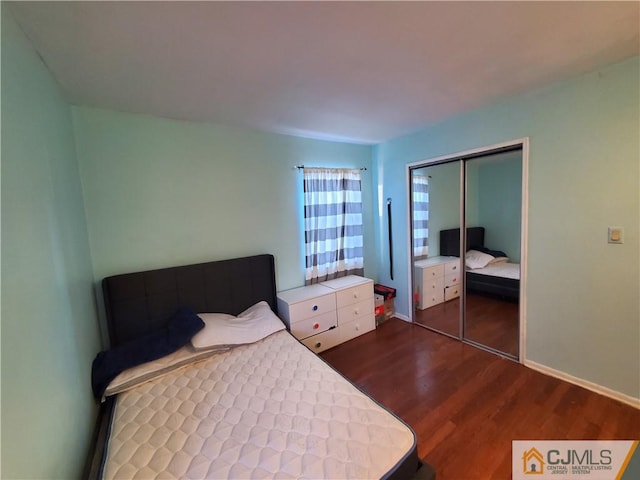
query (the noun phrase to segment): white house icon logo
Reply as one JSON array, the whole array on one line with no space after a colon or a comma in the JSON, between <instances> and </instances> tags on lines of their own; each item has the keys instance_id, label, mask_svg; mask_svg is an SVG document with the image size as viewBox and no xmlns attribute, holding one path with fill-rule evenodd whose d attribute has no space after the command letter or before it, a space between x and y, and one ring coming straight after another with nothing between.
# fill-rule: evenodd
<instances>
[{"instance_id":1,"label":"white house icon logo","mask_svg":"<svg viewBox=\"0 0 640 480\"><path fill-rule=\"evenodd\" d=\"M526 474L543 474L544 464L543 455L534 447L529 450L525 450L522 458L523 462L523 472Z\"/></svg>"}]
</instances>

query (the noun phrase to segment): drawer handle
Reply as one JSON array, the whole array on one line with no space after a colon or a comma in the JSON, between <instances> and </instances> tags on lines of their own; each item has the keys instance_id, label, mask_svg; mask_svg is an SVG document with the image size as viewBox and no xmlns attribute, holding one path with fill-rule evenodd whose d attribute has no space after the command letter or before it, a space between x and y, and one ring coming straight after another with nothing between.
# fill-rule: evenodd
<instances>
[{"instance_id":1,"label":"drawer handle","mask_svg":"<svg viewBox=\"0 0 640 480\"><path fill-rule=\"evenodd\" d=\"M457 266L453 266L452 269L452 270L456 270L457 268Z\"/></svg>"},{"instance_id":2,"label":"drawer handle","mask_svg":"<svg viewBox=\"0 0 640 480\"><path fill-rule=\"evenodd\" d=\"M319 324L317 323L316 322L313 326L313 329L317 329L319 328Z\"/></svg>"},{"instance_id":3,"label":"drawer handle","mask_svg":"<svg viewBox=\"0 0 640 480\"><path fill-rule=\"evenodd\" d=\"M358 293L356 292L353 293L353 298L356 299L358 298Z\"/></svg>"},{"instance_id":4,"label":"drawer handle","mask_svg":"<svg viewBox=\"0 0 640 480\"><path fill-rule=\"evenodd\" d=\"M321 346L321 342L317 342L315 345L315 348L320 348Z\"/></svg>"},{"instance_id":5,"label":"drawer handle","mask_svg":"<svg viewBox=\"0 0 640 480\"><path fill-rule=\"evenodd\" d=\"M354 309L354 315L359 315L359 309Z\"/></svg>"},{"instance_id":6,"label":"drawer handle","mask_svg":"<svg viewBox=\"0 0 640 480\"><path fill-rule=\"evenodd\" d=\"M317 305L313 305L312 309L313 311L317 311L318 310L318 306Z\"/></svg>"}]
</instances>

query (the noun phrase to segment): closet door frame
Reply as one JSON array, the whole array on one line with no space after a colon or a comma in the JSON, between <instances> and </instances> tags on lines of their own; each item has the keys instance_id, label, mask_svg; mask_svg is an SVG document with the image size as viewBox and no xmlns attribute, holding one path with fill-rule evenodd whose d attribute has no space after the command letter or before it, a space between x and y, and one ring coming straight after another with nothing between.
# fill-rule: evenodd
<instances>
[{"instance_id":1,"label":"closet door frame","mask_svg":"<svg viewBox=\"0 0 640 480\"><path fill-rule=\"evenodd\" d=\"M518 359L519 363L525 363L526 357L526 341L527 323L526 314L527 250L528 228L528 175L529 153L529 137L524 137L504 142L422 160L406 164L407 206L407 223L409 230L407 250L409 252L408 259L408 302L411 322L415 323L415 316L413 296L414 292L413 246L412 223L412 203L411 174L413 169L460 160L464 161L474 158L520 147L522 151L522 187L521 210L521 229L520 248L521 252L520 269L519 327L519 352ZM465 206L466 182L461 184L461 239L461 248L465 248L464 234L466 225L466 210ZM461 304L459 339L465 341L462 337L464 303L464 299ZM462 276L463 288L466 288L466 278Z\"/></svg>"}]
</instances>

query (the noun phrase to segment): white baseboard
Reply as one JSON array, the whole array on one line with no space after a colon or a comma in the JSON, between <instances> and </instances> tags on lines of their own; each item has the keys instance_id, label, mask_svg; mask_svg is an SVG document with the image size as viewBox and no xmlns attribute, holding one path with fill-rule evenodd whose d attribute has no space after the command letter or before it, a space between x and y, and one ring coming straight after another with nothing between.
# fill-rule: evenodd
<instances>
[{"instance_id":1,"label":"white baseboard","mask_svg":"<svg viewBox=\"0 0 640 480\"><path fill-rule=\"evenodd\" d=\"M532 369L542 373L568 382L580 386L589 390L622 402L640 410L640 399L608 388L586 380L575 377L566 373L535 362L530 360L525 360L524 365Z\"/></svg>"}]
</instances>

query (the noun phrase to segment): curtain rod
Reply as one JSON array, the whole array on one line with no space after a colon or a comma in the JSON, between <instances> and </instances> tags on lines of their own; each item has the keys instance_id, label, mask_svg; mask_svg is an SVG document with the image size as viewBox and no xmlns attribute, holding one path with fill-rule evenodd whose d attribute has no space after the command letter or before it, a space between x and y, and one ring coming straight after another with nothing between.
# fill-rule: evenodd
<instances>
[{"instance_id":1,"label":"curtain rod","mask_svg":"<svg viewBox=\"0 0 640 480\"><path fill-rule=\"evenodd\" d=\"M305 168L305 165L297 165L292 168L296 169L301 169ZM363 171L367 171L367 168L365 167L360 167L359 170ZM309 168L334 168L332 167L306 167Z\"/></svg>"}]
</instances>

